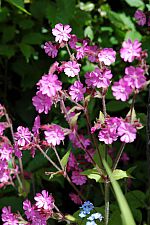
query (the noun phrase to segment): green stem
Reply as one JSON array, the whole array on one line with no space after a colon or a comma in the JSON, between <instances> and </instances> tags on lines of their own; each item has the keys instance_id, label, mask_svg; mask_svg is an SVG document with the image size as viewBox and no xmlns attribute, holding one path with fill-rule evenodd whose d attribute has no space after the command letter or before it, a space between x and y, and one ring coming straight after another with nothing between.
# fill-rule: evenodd
<instances>
[{"instance_id":1,"label":"green stem","mask_svg":"<svg viewBox=\"0 0 150 225\"><path fill-rule=\"evenodd\" d=\"M109 180L106 180L105 185L105 225L108 225L109 217L109 189L110 185Z\"/></svg>"}]
</instances>

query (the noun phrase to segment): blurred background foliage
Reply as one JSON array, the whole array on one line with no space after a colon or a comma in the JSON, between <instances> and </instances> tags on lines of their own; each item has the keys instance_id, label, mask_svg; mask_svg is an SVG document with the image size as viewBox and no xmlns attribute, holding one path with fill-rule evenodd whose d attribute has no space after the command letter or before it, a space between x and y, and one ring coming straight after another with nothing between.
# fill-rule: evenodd
<instances>
[{"instance_id":1,"label":"blurred background foliage","mask_svg":"<svg viewBox=\"0 0 150 225\"><path fill-rule=\"evenodd\" d=\"M56 23L70 24L73 29L72 33L81 38L87 37L94 43L102 47L112 47L117 51L120 49L122 41L129 38L133 40L137 39L142 42L143 49L147 49L149 53L148 61L150 64L150 28L146 27L140 27L135 23L134 14L137 9L145 10L146 11L150 10L150 2L147 0L119 0L115 1L111 0L84 1L76 0L2 0L0 3L0 102L5 105L10 115L15 127L19 125L27 126L31 127L36 114L34 107L32 105L32 98L35 94L36 90L36 83L44 73L47 73L49 66L56 60L50 58L44 53L43 44L47 41L53 41L54 39L51 34L51 30ZM128 145L127 150L130 156L130 164L139 168L134 173L136 179L133 183L133 192L127 193L126 194L138 223L142 222L142 212L145 217L145 200L149 194L145 194L147 189L146 142L145 128L140 133L135 144ZM32 198L37 187L49 187L48 178L44 175L44 171L49 169L45 159L37 154L33 160L27 151L24 156L24 166L29 173L34 174L31 181L27 180L29 188L33 187L32 193L30 197ZM114 100L110 90L107 95L107 106L108 112L112 115L119 115L125 116L129 109L129 104ZM65 201L66 195L64 188L64 179L60 178L55 178L55 182L50 184L51 188L51 192L55 192L56 201L59 205L69 209L69 204ZM4 191L0 190L1 199L0 204L0 208L13 202L17 203L13 205L14 210L21 209L21 202L20 198L12 197L14 191L11 187L7 187ZM143 123L146 124L146 116L147 90L138 96L136 103L136 108ZM117 55L118 60L112 68L115 80L122 76L124 72L125 65ZM45 120L57 122L62 119L59 112L54 108ZM113 203L110 208L113 213L110 225L116 225L118 221L118 208ZM93 121L100 109L96 102L92 101L89 109ZM93 64L85 60L82 67L81 76L93 69ZM95 185L95 190L90 197L96 205L99 204L97 196L99 196L99 188ZM57 61L67 60L68 56L66 51L62 49L57 57ZM62 76L62 79L65 84L73 82L73 80ZM80 128L84 127L85 121L81 119ZM60 153L64 154L65 150L62 148ZM136 197L136 205L134 202ZM142 211L138 210L142 207Z\"/></svg>"}]
</instances>

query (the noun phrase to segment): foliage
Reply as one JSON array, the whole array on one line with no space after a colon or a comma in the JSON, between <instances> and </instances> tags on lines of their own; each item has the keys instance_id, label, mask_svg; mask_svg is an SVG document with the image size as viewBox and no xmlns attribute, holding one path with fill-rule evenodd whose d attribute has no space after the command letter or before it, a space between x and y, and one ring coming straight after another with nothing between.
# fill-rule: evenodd
<instances>
[{"instance_id":1,"label":"foliage","mask_svg":"<svg viewBox=\"0 0 150 225\"><path fill-rule=\"evenodd\" d=\"M140 27L135 23L134 14L137 9L148 11L150 8L150 2L138 0L128 1L130 0L109 1L101 0L97 1L53 0L3 0L1 4L0 13L0 41L0 89L1 103L5 105L14 125L14 129L20 125L27 126L31 128L35 117L35 111L32 104L32 98L35 93L35 85L40 78L42 74L49 70L49 66L54 62L54 59L47 57L43 50L43 46L46 41L53 41L51 30L57 23L68 24L72 27L74 33L81 39L84 37L89 38L93 43L103 47L113 48L118 51L123 41L130 38L133 41L137 39L142 42L142 47L147 50L149 55L147 59L148 64L150 61L150 31L148 27ZM146 145L146 128L140 130L136 142L127 146L126 151L130 157L129 162L125 163L120 160L119 168L114 170L112 174L112 179L118 180L131 209L133 216L138 224L144 224L147 220L147 209L149 206L149 188L147 185L148 181L146 159ZM24 151L23 166L26 173L25 179L27 188L29 192L28 199L33 199L35 193L40 191L43 187L53 194L58 206L62 212L68 213L67 219L74 222L74 217L78 219L78 206L70 202L68 195L71 188L61 173L55 173L53 167L49 165L45 157L37 153L34 160L27 151ZM104 213L104 207L98 207L104 205L103 196L103 180L96 168L87 168L81 173L89 178L89 185L86 190L86 199L90 199L96 207L97 211ZM6 187L6 190L0 190L1 197L0 208L7 206L14 202L12 206L13 211L22 211L22 202L25 196L22 190ZM124 118L129 110L130 101L126 102L120 102L115 100L109 88L106 97L106 105L108 112L112 115L119 115ZM146 115L147 89L136 97L136 106L137 116L145 127L146 123ZM121 224L120 210L113 195L111 195L110 216L110 221L109 225L115 225L120 221L119 225ZM58 109L53 108L48 116L42 116L42 124L48 121L59 124L65 127L66 123L60 114ZM89 99L87 95L88 108L92 123L99 115L100 107L98 101ZM118 185L114 182L112 185L121 209L121 214L129 212L126 203ZM112 65L112 71L114 75L114 80L118 81L124 72L125 64L121 62L117 54L117 60L115 65ZM59 151L62 164L65 170L67 164L69 155L73 145L68 141L67 147L60 147ZM72 119L71 125L73 126L79 121L79 128L85 133L87 123L79 111ZM93 71L94 65L84 58L81 74L81 80L86 72ZM66 49L61 49L58 55L57 61L64 61L68 58ZM61 79L66 87L74 83L74 78L67 78L60 74ZM52 150L48 150L47 155L51 157L54 161L57 161L55 154ZM107 150L102 144L99 148L103 157L106 155ZM109 155L106 162L111 167L113 161ZM94 155L94 160L99 166L98 156L98 152ZM118 149L120 145L116 142L113 146L114 149ZM49 176L45 174L45 171L52 172ZM72 218L70 214L75 211L77 211ZM105 175L109 170L106 165ZM57 224L57 222L50 222L50 224ZM131 224L135 224L131 218ZM72 113L76 110L72 108ZM131 170L127 170L131 166ZM21 197L13 197L19 195ZM124 210L125 205L127 210Z\"/></svg>"}]
</instances>

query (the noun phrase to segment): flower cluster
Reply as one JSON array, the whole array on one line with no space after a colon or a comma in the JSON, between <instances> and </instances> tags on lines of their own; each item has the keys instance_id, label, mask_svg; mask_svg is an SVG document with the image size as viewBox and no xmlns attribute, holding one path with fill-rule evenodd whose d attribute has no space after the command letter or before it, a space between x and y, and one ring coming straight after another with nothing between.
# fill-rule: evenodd
<instances>
[{"instance_id":1,"label":"flower cluster","mask_svg":"<svg viewBox=\"0 0 150 225\"><path fill-rule=\"evenodd\" d=\"M147 25L149 28L150 24L150 16L146 17L146 13L145 13L141 10L138 9L138 11L137 9L134 15L134 16L136 20L138 25L141 26Z\"/></svg>"},{"instance_id":2,"label":"flower cluster","mask_svg":"<svg viewBox=\"0 0 150 225\"><path fill-rule=\"evenodd\" d=\"M27 218L27 222L24 218L21 217L19 213L15 214L11 212L11 208L10 206L2 208L2 221L4 222L3 225L10 224L16 225L20 224L37 225L37 224L46 225L47 223L46 221L51 217L53 216L54 202L52 195L49 195L47 191L43 189L42 193L37 193L35 197L34 198L36 202L33 206L29 200L25 200L23 203L23 207L25 214Z\"/></svg>"},{"instance_id":3,"label":"flower cluster","mask_svg":"<svg viewBox=\"0 0 150 225\"><path fill-rule=\"evenodd\" d=\"M130 143L134 141L136 137L136 129L134 125L122 119L115 117L109 117L107 118L106 118L104 123L100 124L99 122L97 123L101 126L98 126L98 129L100 129L98 136L99 140L104 142L106 144L111 144L118 139L119 136L121 142ZM96 130L92 129L92 132Z\"/></svg>"},{"instance_id":4,"label":"flower cluster","mask_svg":"<svg viewBox=\"0 0 150 225\"><path fill-rule=\"evenodd\" d=\"M87 216L89 215L94 208L94 206L90 201L86 201L86 203L85 201L81 207L80 206L80 211L79 216L80 218L84 218L87 217L87 219L86 225L96 225L96 222L94 221L99 220L97 221L101 222L103 218L102 214L97 212L92 214L88 217Z\"/></svg>"},{"instance_id":5,"label":"flower cluster","mask_svg":"<svg viewBox=\"0 0 150 225\"><path fill-rule=\"evenodd\" d=\"M141 66L139 67L130 66L125 68L125 75L119 81L115 82L114 83L112 86L112 90L113 94L116 99L117 100L126 101L130 98L129 97L133 92L138 91L143 88L146 84L146 79L145 74L147 70L146 67L145 61L143 62L141 57L143 53L142 51L141 44L136 40L133 42L130 40L126 41L124 41L122 47L120 51L121 57L124 61L132 62L135 59L139 60L139 66L141 62ZM147 57L146 55L143 57Z\"/></svg>"}]
</instances>

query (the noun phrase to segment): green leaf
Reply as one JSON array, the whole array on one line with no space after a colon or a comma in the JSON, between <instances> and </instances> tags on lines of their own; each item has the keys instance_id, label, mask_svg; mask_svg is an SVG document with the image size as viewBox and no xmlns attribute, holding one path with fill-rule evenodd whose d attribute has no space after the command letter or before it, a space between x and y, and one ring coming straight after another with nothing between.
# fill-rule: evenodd
<instances>
[{"instance_id":1,"label":"green leaf","mask_svg":"<svg viewBox=\"0 0 150 225\"><path fill-rule=\"evenodd\" d=\"M79 174L86 175L89 179L93 179L97 182L102 182L102 181L101 177L97 171L97 169L95 168L91 169L89 169L82 172Z\"/></svg>"},{"instance_id":2,"label":"green leaf","mask_svg":"<svg viewBox=\"0 0 150 225\"><path fill-rule=\"evenodd\" d=\"M98 119L102 125L104 123L105 119L104 115L102 111L100 111L99 114L99 118Z\"/></svg>"},{"instance_id":3,"label":"green leaf","mask_svg":"<svg viewBox=\"0 0 150 225\"><path fill-rule=\"evenodd\" d=\"M38 170L38 169L43 167L43 166L47 165L48 162L46 158L40 154L36 154L34 158L35 159L32 159L29 163L27 169L28 167L28 171L32 172Z\"/></svg>"},{"instance_id":4,"label":"green leaf","mask_svg":"<svg viewBox=\"0 0 150 225\"><path fill-rule=\"evenodd\" d=\"M117 13L112 11L108 11L107 15L111 23L116 27L121 29L122 30L127 30L132 29L130 30L135 30L135 28L134 24L129 16L128 16L124 13Z\"/></svg>"},{"instance_id":5,"label":"green leaf","mask_svg":"<svg viewBox=\"0 0 150 225\"><path fill-rule=\"evenodd\" d=\"M132 191L128 192L125 196L131 208L144 208L145 206L145 201L146 197L145 193L142 193L144 192L137 190Z\"/></svg>"},{"instance_id":6,"label":"green leaf","mask_svg":"<svg viewBox=\"0 0 150 225\"><path fill-rule=\"evenodd\" d=\"M5 56L9 58L12 58L10 57L14 56L15 52L15 49L13 45L6 45L2 44L4 45L0 45L0 55Z\"/></svg>"},{"instance_id":7,"label":"green leaf","mask_svg":"<svg viewBox=\"0 0 150 225\"><path fill-rule=\"evenodd\" d=\"M3 43L6 43L12 40L13 39L14 39L16 28L15 30L15 26L7 26L7 27L3 29L3 33L2 40Z\"/></svg>"},{"instance_id":8,"label":"green leaf","mask_svg":"<svg viewBox=\"0 0 150 225\"><path fill-rule=\"evenodd\" d=\"M61 164L63 165L64 168L67 164L68 160L71 150L72 149L68 150L66 154L65 154L61 160Z\"/></svg>"},{"instance_id":9,"label":"green leaf","mask_svg":"<svg viewBox=\"0 0 150 225\"><path fill-rule=\"evenodd\" d=\"M65 215L65 218L70 221L73 222L77 221L76 220L76 218L71 215L67 214L69 215Z\"/></svg>"},{"instance_id":10,"label":"green leaf","mask_svg":"<svg viewBox=\"0 0 150 225\"><path fill-rule=\"evenodd\" d=\"M71 126L75 126L77 122L78 118L81 113L80 111L79 113L76 113L72 118L71 116L70 124Z\"/></svg>"},{"instance_id":11,"label":"green leaf","mask_svg":"<svg viewBox=\"0 0 150 225\"><path fill-rule=\"evenodd\" d=\"M137 39L140 41L142 40L142 36L139 32L135 30L134 31L128 30L130 31L127 31L125 36L125 40L131 39L133 42L136 38Z\"/></svg>"},{"instance_id":12,"label":"green leaf","mask_svg":"<svg viewBox=\"0 0 150 225\"><path fill-rule=\"evenodd\" d=\"M57 8L56 16L59 22L63 23L64 24L68 24L73 17L75 12L75 0L56 0Z\"/></svg>"},{"instance_id":13,"label":"green leaf","mask_svg":"<svg viewBox=\"0 0 150 225\"><path fill-rule=\"evenodd\" d=\"M84 31L84 36L90 38L90 40L93 40L94 38L94 34L92 29L91 26L87 26Z\"/></svg>"},{"instance_id":14,"label":"green leaf","mask_svg":"<svg viewBox=\"0 0 150 225\"><path fill-rule=\"evenodd\" d=\"M126 2L129 6L138 8L142 10L143 10L145 6L143 1L141 0L125 0Z\"/></svg>"},{"instance_id":15,"label":"green leaf","mask_svg":"<svg viewBox=\"0 0 150 225\"><path fill-rule=\"evenodd\" d=\"M109 101L106 105L108 111L111 112L115 112L120 111L124 109L129 107L129 104L126 102L124 102L112 100L113 101Z\"/></svg>"},{"instance_id":16,"label":"green leaf","mask_svg":"<svg viewBox=\"0 0 150 225\"><path fill-rule=\"evenodd\" d=\"M35 52L33 47L27 44L23 43L19 44L20 49L25 58L26 58L27 62L29 62L29 58L30 58L33 53L34 55L34 51Z\"/></svg>"},{"instance_id":17,"label":"green leaf","mask_svg":"<svg viewBox=\"0 0 150 225\"><path fill-rule=\"evenodd\" d=\"M30 15L32 14L28 12L24 7L24 0L7 0L8 2L16 7L20 10L24 12L29 15Z\"/></svg>"},{"instance_id":18,"label":"green leaf","mask_svg":"<svg viewBox=\"0 0 150 225\"><path fill-rule=\"evenodd\" d=\"M56 16L57 11L56 13L57 7L57 6L55 2L51 2L51 4L48 4L48 5L46 9L46 16L49 21L52 25L52 26L56 26L54 25L59 22Z\"/></svg>"},{"instance_id":19,"label":"green leaf","mask_svg":"<svg viewBox=\"0 0 150 225\"><path fill-rule=\"evenodd\" d=\"M0 204L0 209L1 209L5 206L12 206L13 211L15 211L15 213L18 209L19 211L21 210L22 212L22 199L18 197L10 196L6 196L8 197L1 197Z\"/></svg>"},{"instance_id":20,"label":"green leaf","mask_svg":"<svg viewBox=\"0 0 150 225\"><path fill-rule=\"evenodd\" d=\"M112 173L108 165L104 159L103 162L103 163L106 170L108 174L112 185L118 202L121 212L122 217L122 221L124 225L136 225L132 214L126 199L125 198L119 185L117 181L113 178Z\"/></svg>"},{"instance_id":21,"label":"green leaf","mask_svg":"<svg viewBox=\"0 0 150 225\"><path fill-rule=\"evenodd\" d=\"M44 40L44 36L42 34L34 32L31 32L27 34L23 37L22 42L24 42L26 44L37 45L35 44L39 45L42 44L43 40Z\"/></svg>"},{"instance_id":22,"label":"green leaf","mask_svg":"<svg viewBox=\"0 0 150 225\"><path fill-rule=\"evenodd\" d=\"M81 10L89 12L93 10L95 7L95 6L92 2L88 2L84 3L85 2L79 2L79 5L78 6Z\"/></svg>"},{"instance_id":23,"label":"green leaf","mask_svg":"<svg viewBox=\"0 0 150 225\"><path fill-rule=\"evenodd\" d=\"M115 180L118 180L129 177L129 176L126 171L120 170L121 169L117 169L113 171L112 175Z\"/></svg>"}]
</instances>

